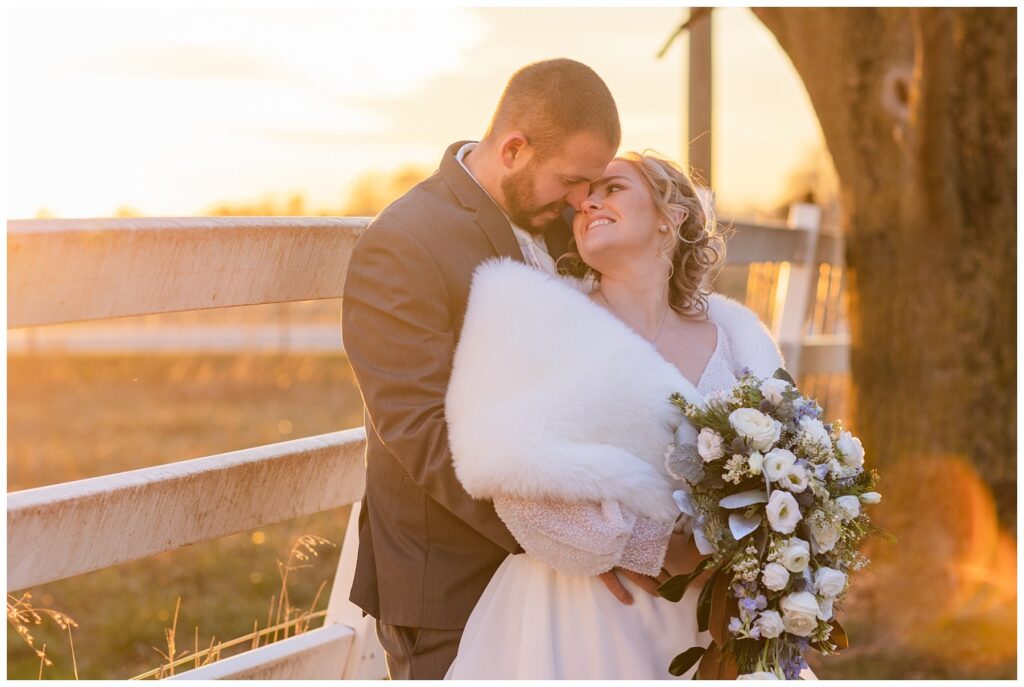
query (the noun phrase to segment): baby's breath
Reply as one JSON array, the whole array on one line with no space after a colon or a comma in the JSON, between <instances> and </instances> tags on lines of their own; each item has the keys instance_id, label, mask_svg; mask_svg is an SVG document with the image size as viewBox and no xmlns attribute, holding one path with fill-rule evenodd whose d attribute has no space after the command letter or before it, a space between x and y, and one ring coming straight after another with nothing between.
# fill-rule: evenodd
<instances>
[{"instance_id":1,"label":"baby's breath","mask_svg":"<svg viewBox=\"0 0 1024 687\"><path fill-rule=\"evenodd\" d=\"M725 481L735 484L742 482L749 475L749 467L747 457L741 454L734 454L728 460L725 465L725 470L722 477Z\"/></svg>"},{"instance_id":2,"label":"baby's breath","mask_svg":"<svg viewBox=\"0 0 1024 687\"><path fill-rule=\"evenodd\" d=\"M731 567L734 572L734 579L738 579L745 582L755 581L760 573L760 569L757 546L749 546L734 558Z\"/></svg>"}]
</instances>

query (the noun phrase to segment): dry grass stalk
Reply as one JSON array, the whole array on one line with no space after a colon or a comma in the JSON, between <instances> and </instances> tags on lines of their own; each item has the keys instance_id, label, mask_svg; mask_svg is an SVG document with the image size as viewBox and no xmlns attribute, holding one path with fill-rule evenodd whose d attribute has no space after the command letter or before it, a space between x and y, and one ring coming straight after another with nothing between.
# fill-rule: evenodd
<instances>
[{"instance_id":1,"label":"dry grass stalk","mask_svg":"<svg viewBox=\"0 0 1024 687\"><path fill-rule=\"evenodd\" d=\"M130 679L162 678L166 675L173 675L175 667L192 661L196 667L214 662L220 658L221 651L251 640L251 650L260 647L260 638L268 638L267 644L278 641L278 632L284 633L281 639L289 638L289 630L293 630L290 636L296 636L308 630L312 619L326 616L326 610L318 612L313 611L326 585L326 580L321 583L308 611L288 604L288 577L291 572L304 568L312 567L311 563L293 565L293 560L304 561L319 555L318 547L335 545L327 539L314 535L301 535L291 548L287 562L277 561L281 585L280 595L272 595L268 611L267 627L262 630L258 630L258 621L254 621L254 628L252 632L226 642L215 643L212 638L210 647L202 652L198 651L198 627L196 626L194 654L175 658L175 636L180 600L179 596L171 629L165 629L168 646L166 654L153 647L167 661L158 668Z\"/></svg>"},{"instance_id":2,"label":"dry grass stalk","mask_svg":"<svg viewBox=\"0 0 1024 687\"><path fill-rule=\"evenodd\" d=\"M42 676L43 666L53 666L52 662L45 654L45 642L42 649L38 649L34 643L33 637L28 627L31 624L42 624L42 614L49 616L60 628L68 630L75 679L78 680L77 665L73 643L71 639L71 627L78 627L78 623L62 612L51 609L33 607L30 601L32 597L31 592L25 591L20 598L7 594L7 618L9 623L14 626L17 632L40 659L39 680Z\"/></svg>"},{"instance_id":3,"label":"dry grass stalk","mask_svg":"<svg viewBox=\"0 0 1024 687\"><path fill-rule=\"evenodd\" d=\"M279 596L275 624L285 628L285 633L283 638L287 638L288 621L293 611L299 611L299 609L293 609L288 602L288 591L287 582L290 572L305 568L312 567L311 563L301 565L292 563L293 559L300 561L307 561L319 555L318 546L335 546L332 542L324 538L309 534L300 536L290 550L287 564L277 561L279 575L281 579L281 592ZM276 632L272 641L277 642L278 638Z\"/></svg>"},{"instance_id":4,"label":"dry grass stalk","mask_svg":"<svg viewBox=\"0 0 1024 687\"><path fill-rule=\"evenodd\" d=\"M215 662L220 659L220 652L224 649L229 649L259 637L267 637L275 631L284 629L279 626L271 626L236 638L228 641L215 643L215 639L211 639L211 643L209 647L199 653L199 658L205 658L201 665L205 665ZM160 667L134 677L129 678L135 680L156 677L160 679L160 671L168 669L172 664L166 664ZM291 620L290 624L310 621L314 619L326 617L327 609L313 613L310 617L304 616ZM198 657L191 655L187 655L178 658L172 663L176 667L193 661ZM302 634L298 632L294 634Z\"/></svg>"},{"instance_id":5,"label":"dry grass stalk","mask_svg":"<svg viewBox=\"0 0 1024 687\"><path fill-rule=\"evenodd\" d=\"M176 628L180 606L181 597L178 596L172 626L170 629L165 628L165 641L167 642L168 650L166 654L155 647L152 648L168 662L160 668L159 677L161 680L165 675L165 668L169 671L168 675L174 675L174 671L176 651L175 644Z\"/></svg>"}]
</instances>

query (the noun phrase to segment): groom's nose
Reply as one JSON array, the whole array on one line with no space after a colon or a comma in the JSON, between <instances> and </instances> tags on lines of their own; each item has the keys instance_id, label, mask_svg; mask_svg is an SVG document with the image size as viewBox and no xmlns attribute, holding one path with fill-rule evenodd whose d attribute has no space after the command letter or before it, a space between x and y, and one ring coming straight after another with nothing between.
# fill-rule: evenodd
<instances>
[{"instance_id":1,"label":"groom's nose","mask_svg":"<svg viewBox=\"0 0 1024 687\"><path fill-rule=\"evenodd\" d=\"M577 211L581 210L582 205L587 199L589 192L589 182L581 182L575 185L565 197L566 201Z\"/></svg>"}]
</instances>

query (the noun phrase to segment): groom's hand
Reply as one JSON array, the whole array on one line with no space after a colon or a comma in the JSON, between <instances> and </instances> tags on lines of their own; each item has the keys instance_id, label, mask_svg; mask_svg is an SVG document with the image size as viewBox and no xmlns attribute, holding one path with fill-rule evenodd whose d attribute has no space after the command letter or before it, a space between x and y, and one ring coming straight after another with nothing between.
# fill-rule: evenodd
<instances>
[{"instance_id":1,"label":"groom's hand","mask_svg":"<svg viewBox=\"0 0 1024 687\"><path fill-rule=\"evenodd\" d=\"M623 604L630 606L633 602L633 597L623 585L617 574L621 574L652 595L657 596L656 590L661 585L657 579L621 568L615 568L598 576L613 595Z\"/></svg>"}]
</instances>

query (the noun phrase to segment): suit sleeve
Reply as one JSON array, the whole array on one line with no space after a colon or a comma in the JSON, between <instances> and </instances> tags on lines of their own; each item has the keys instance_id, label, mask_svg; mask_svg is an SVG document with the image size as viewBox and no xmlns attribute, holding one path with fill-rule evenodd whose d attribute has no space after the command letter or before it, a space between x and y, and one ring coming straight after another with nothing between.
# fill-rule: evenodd
<instances>
[{"instance_id":1,"label":"suit sleeve","mask_svg":"<svg viewBox=\"0 0 1024 687\"><path fill-rule=\"evenodd\" d=\"M449 511L501 547L513 553L521 549L495 512L492 502L470 498L458 480L451 460L444 410L445 396L451 369L455 341L449 295L442 276L431 254L408 232L377 223L365 232L354 247L344 289L342 309L342 334L345 350L354 372L370 420L366 432L374 431L386 448L402 464L415 483Z\"/></svg>"}]
</instances>

